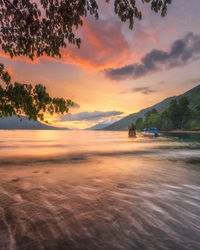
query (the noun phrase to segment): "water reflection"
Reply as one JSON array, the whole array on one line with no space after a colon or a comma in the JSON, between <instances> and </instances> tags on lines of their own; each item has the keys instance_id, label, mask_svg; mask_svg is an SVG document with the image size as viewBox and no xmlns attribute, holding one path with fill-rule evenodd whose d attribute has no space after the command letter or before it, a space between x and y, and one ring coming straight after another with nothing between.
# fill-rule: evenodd
<instances>
[{"instance_id":1,"label":"water reflection","mask_svg":"<svg viewBox=\"0 0 200 250\"><path fill-rule=\"evenodd\" d=\"M200 133L164 133L164 135L170 138L173 138L178 139L184 141L196 142L200 142Z\"/></svg>"},{"instance_id":2,"label":"water reflection","mask_svg":"<svg viewBox=\"0 0 200 250\"><path fill-rule=\"evenodd\" d=\"M199 249L200 219L200 154L198 138L194 144L187 140L167 136L154 139L146 139L139 135L135 138L128 138L126 132L82 131L78 132L74 131L1 131L0 168L0 249L119 249Z\"/></svg>"}]
</instances>

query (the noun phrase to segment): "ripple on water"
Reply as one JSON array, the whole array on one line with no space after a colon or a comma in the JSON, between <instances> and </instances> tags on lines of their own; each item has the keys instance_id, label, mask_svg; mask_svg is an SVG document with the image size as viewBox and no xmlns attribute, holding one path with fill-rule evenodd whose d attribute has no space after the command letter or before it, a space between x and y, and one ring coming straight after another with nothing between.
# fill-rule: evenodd
<instances>
[{"instance_id":1,"label":"ripple on water","mask_svg":"<svg viewBox=\"0 0 200 250\"><path fill-rule=\"evenodd\" d=\"M198 159L199 149L191 146L187 143L169 141L165 137L157 140L147 140L139 136L130 140L122 134L104 133L100 136L88 134L78 138L66 133L56 134L55 140L47 137L52 136L51 131L45 139L41 133L38 137L32 131L36 138L32 142L37 144L27 149L23 148L27 155L23 156L23 152L13 147L9 147L11 138L5 149L5 157L0 159L2 181L0 185L0 249L22 250L27 249L31 250L78 249L107 249L111 250L122 249L130 250L135 249L186 250L200 249L199 234L200 236L199 170L194 168L198 163L185 164L187 159ZM20 134L18 145L23 142L22 138L28 136L28 131L26 135ZM44 148L48 151L46 155L42 155ZM29 157L27 151L33 153ZM47 148L44 144L50 144ZM40 148L39 142L43 144ZM18 154L19 158L15 159Z\"/></svg>"}]
</instances>

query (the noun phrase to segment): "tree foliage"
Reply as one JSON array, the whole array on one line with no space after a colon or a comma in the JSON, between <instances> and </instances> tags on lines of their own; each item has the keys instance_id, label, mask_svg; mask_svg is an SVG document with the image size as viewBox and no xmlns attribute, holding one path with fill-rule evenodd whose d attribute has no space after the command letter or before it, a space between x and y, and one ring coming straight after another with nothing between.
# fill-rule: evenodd
<instances>
[{"instance_id":1,"label":"tree foliage","mask_svg":"<svg viewBox=\"0 0 200 250\"><path fill-rule=\"evenodd\" d=\"M142 118L138 118L136 121L136 126L137 130L142 130L144 127L143 119Z\"/></svg>"},{"instance_id":2,"label":"tree foliage","mask_svg":"<svg viewBox=\"0 0 200 250\"><path fill-rule=\"evenodd\" d=\"M89 14L95 16L96 20L98 17L98 0L0 0L0 43L4 52L9 54L11 57L23 55L30 57L33 61L34 57L39 57L43 55L52 56L61 56L60 49L66 47L67 43L75 44L76 46L80 47L81 39L75 35L75 29L83 25L83 18ZM137 4L140 1L151 4L151 9L155 12L161 12L161 16L165 16L167 11L167 7L173 0L113 0L114 4L114 10L122 22L128 22L130 30L133 28L135 19L142 19L142 12L138 9ZM111 0L103 0L107 2Z\"/></svg>"},{"instance_id":3,"label":"tree foliage","mask_svg":"<svg viewBox=\"0 0 200 250\"><path fill-rule=\"evenodd\" d=\"M11 77L8 72L4 69L4 65L0 63L0 78L4 84L0 84L0 117L5 117L15 115L26 115L29 119L38 120L44 120L44 114L47 113L53 115L54 113L61 114L67 113L69 106L73 106L73 102L70 100L66 100L62 98L52 98L46 90L47 89L43 85L39 84L34 87L30 84L24 84L15 82L11 84Z\"/></svg>"},{"instance_id":4,"label":"tree foliage","mask_svg":"<svg viewBox=\"0 0 200 250\"><path fill-rule=\"evenodd\" d=\"M200 105L197 105L195 109L194 111L193 109L192 116L193 118L190 124L189 124L192 128L200 130Z\"/></svg>"},{"instance_id":5,"label":"tree foliage","mask_svg":"<svg viewBox=\"0 0 200 250\"><path fill-rule=\"evenodd\" d=\"M176 100L172 100L166 112L167 112L168 116L171 120L173 124L173 129L179 129L184 128L184 126L186 123L189 117L191 112L189 108L189 102L187 98L188 97L181 97L178 102Z\"/></svg>"},{"instance_id":6,"label":"tree foliage","mask_svg":"<svg viewBox=\"0 0 200 250\"><path fill-rule=\"evenodd\" d=\"M145 122L148 126L148 121L150 117L150 116L155 115L158 113L156 109L152 109L152 110L146 112L145 115Z\"/></svg>"},{"instance_id":7,"label":"tree foliage","mask_svg":"<svg viewBox=\"0 0 200 250\"><path fill-rule=\"evenodd\" d=\"M191 110L189 106L189 102L186 96L184 96L177 100L175 99L171 101L169 105L162 113L158 113L156 109L153 109L145 113L145 119L139 118L137 119L136 124L138 130L142 130L146 127L157 127L157 128L162 130L181 129L200 129L200 108L199 104L195 109L196 110Z\"/></svg>"}]
</instances>

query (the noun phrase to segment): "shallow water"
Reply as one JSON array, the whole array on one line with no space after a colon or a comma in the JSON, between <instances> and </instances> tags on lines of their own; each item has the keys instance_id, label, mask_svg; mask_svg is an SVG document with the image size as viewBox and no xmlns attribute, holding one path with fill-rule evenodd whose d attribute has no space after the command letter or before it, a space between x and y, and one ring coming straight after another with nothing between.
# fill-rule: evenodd
<instances>
[{"instance_id":1,"label":"shallow water","mask_svg":"<svg viewBox=\"0 0 200 250\"><path fill-rule=\"evenodd\" d=\"M35 249L152 249L186 249L191 250L200 249L200 138L199 134L191 135L164 135L159 138L145 138L138 134L136 138L128 138L126 132L92 131L0 131L0 249Z\"/></svg>"}]
</instances>

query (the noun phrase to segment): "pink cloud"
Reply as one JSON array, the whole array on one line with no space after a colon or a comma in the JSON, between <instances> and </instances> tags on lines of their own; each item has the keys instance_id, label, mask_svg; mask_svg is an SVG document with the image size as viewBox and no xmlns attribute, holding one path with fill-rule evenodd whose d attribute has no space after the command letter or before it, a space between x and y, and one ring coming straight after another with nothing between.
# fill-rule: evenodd
<instances>
[{"instance_id":1,"label":"pink cloud","mask_svg":"<svg viewBox=\"0 0 200 250\"><path fill-rule=\"evenodd\" d=\"M119 25L115 23L102 20L95 20L91 18L87 18L84 22L83 28L79 30L79 34L82 40L81 47L80 49L73 45L68 45L66 49L61 49L62 58L50 58L46 56L40 58L44 59L53 60L59 62L67 64L72 64L80 66L84 68L95 70L101 70L106 68L123 66L125 62L126 64L132 61L135 56L135 59L138 55L133 53L121 30L121 24L119 21ZM26 57L21 56L13 59L25 61L31 63L39 63L40 59L37 58L33 61ZM0 51L0 56L5 58L9 58L9 56Z\"/></svg>"},{"instance_id":2,"label":"pink cloud","mask_svg":"<svg viewBox=\"0 0 200 250\"><path fill-rule=\"evenodd\" d=\"M118 25L113 25L106 21L100 20L96 21L96 20L89 19L84 21L84 27L81 32L82 40L81 49L76 49L78 48L70 46L67 50L63 50L62 53L63 60L67 63L71 63L90 68L98 70L110 67L110 65L122 65L126 61L131 61L134 55L131 50L129 45L122 33Z\"/></svg>"}]
</instances>

